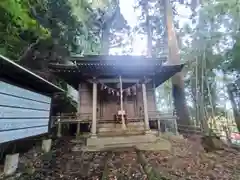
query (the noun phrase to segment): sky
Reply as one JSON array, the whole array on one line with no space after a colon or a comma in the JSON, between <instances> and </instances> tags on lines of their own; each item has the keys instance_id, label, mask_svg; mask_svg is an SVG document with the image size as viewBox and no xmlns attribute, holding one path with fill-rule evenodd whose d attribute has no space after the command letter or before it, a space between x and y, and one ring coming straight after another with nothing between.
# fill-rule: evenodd
<instances>
[{"instance_id":1,"label":"sky","mask_svg":"<svg viewBox=\"0 0 240 180\"><path fill-rule=\"evenodd\" d=\"M133 28L137 25L138 21L138 15L139 11L135 11L133 7L136 0L120 0L120 6L121 12L124 17L128 23L131 28ZM132 55L145 55L147 51L146 52L147 42L147 37L139 34L135 34L134 37L132 46L133 50L131 54ZM190 16L191 12L191 10L183 5L178 4L177 7L177 12L181 15L185 17L186 17ZM190 23L190 20L186 18L178 17L175 18L179 20L180 20L180 27L181 27L186 23ZM115 48L110 50L110 54L112 54L121 53L122 49L118 48Z\"/></svg>"},{"instance_id":2,"label":"sky","mask_svg":"<svg viewBox=\"0 0 240 180\"><path fill-rule=\"evenodd\" d=\"M120 0L120 9L122 14L128 23L131 28L132 28L137 25L138 20L137 15L137 13L135 12L133 7L134 3L135 0ZM130 54L133 55L143 55L146 50L146 38L138 36L135 36L134 41L132 46L133 50L134 51ZM121 49L117 48L110 50L110 54L120 53L121 51Z\"/></svg>"}]
</instances>

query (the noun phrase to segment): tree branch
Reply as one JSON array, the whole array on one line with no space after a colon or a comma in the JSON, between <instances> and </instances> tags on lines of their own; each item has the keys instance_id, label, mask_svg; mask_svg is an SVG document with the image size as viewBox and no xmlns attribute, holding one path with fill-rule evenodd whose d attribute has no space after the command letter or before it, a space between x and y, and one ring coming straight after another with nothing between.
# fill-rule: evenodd
<instances>
[{"instance_id":1,"label":"tree branch","mask_svg":"<svg viewBox=\"0 0 240 180\"><path fill-rule=\"evenodd\" d=\"M22 56L19 57L18 62L19 62L24 59L33 48L40 42L40 38L38 38L35 42L29 45L27 49L26 49L22 55Z\"/></svg>"}]
</instances>

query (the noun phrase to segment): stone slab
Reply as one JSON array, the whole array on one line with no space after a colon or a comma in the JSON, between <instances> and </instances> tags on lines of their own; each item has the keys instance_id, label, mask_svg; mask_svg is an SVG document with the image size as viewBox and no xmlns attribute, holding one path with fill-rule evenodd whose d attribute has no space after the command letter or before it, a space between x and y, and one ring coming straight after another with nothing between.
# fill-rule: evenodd
<instances>
[{"instance_id":1,"label":"stone slab","mask_svg":"<svg viewBox=\"0 0 240 180\"><path fill-rule=\"evenodd\" d=\"M121 147L127 147L134 146L140 143L149 143L156 142L157 138L157 137L151 134L146 134L148 135L138 135L124 136L106 137L88 138L87 141L87 147L97 147L101 148L110 147L116 147L114 146Z\"/></svg>"},{"instance_id":2,"label":"stone slab","mask_svg":"<svg viewBox=\"0 0 240 180\"><path fill-rule=\"evenodd\" d=\"M107 151L115 149L128 148L137 148L138 150L149 151L170 151L171 149L171 143L167 140L158 138L158 140L154 142L140 142L128 143L114 144L110 144L102 146L103 145L93 146L83 146L79 145L79 144L73 147L72 151L82 151L86 152L103 151Z\"/></svg>"}]
</instances>

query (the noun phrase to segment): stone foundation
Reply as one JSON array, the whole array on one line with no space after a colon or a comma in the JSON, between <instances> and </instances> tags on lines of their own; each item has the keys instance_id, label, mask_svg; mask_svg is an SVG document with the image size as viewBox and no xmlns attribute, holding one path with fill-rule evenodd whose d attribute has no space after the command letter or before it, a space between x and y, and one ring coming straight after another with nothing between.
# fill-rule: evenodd
<instances>
[{"instance_id":1,"label":"stone foundation","mask_svg":"<svg viewBox=\"0 0 240 180\"><path fill-rule=\"evenodd\" d=\"M144 144L153 143L157 141L157 137L153 135L149 135L131 135L127 136L121 135L123 136L102 137L92 138L88 138L87 141L86 150L95 151L107 149L111 148L130 147L135 147L140 144Z\"/></svg>"}]
</instances>

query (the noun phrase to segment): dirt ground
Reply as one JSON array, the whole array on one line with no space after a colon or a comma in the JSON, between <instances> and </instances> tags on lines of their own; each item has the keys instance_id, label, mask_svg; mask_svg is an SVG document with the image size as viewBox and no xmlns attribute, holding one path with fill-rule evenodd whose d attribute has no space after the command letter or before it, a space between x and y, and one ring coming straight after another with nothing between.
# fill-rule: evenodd
<instances>
[{"instance_id":1,"label":"dirt ground","mask_svg":"<svg viewBox=\"0 0 240 180\"><path fill-rule=\"evenodd\" d=\"M103 152L72 152L71 149L75 144L70 142L71 138L62 138L64 139L54 141L52 152L46 154L42 154L40 148L38 147L29 151L21 156L19 168L17 174L13 177L7 179L32 180L57 180L61 179L66 180L94 180L113 179L126 180L131 179L142 180L147 179L152 180L156 179L197 180L240 180L240 152L236 150L228 148L221 151L206 153L199 143L198 138L192 138L192 140L171 140L172 144L172 151L144 151L138 152L135 148L115 149ZM147 163L147 165L142 162L139 157L139 153Z\"/></svg>"}]
</instances>

